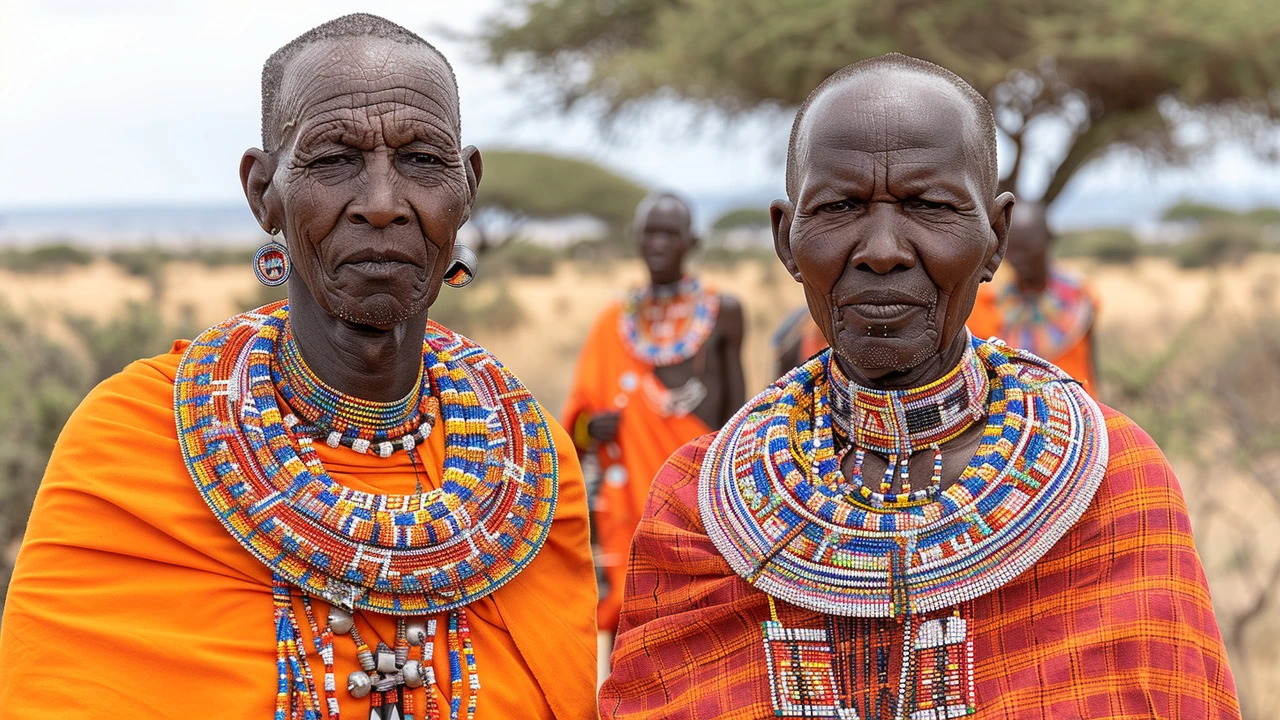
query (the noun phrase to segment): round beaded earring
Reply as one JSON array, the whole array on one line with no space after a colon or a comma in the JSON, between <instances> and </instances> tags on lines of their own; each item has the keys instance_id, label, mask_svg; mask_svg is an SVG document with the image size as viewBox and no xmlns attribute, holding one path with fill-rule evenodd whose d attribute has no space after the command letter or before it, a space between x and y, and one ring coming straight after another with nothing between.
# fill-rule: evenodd
<instances>
[{"instance_id":1,"label":"round beaded earring","mask_svg":"<svg viewBox=\"0 0 1280 720\"><path fill-rule=\"evenodd\" d=\"M291 263L286 247L274 239L259 248L254 257L253 266L256 277L264 286L273 287L284 284L288 279L291 272ZM277 234L278 230L273 229L269 232L273 236Z\"/></svg>"}]
</instances>

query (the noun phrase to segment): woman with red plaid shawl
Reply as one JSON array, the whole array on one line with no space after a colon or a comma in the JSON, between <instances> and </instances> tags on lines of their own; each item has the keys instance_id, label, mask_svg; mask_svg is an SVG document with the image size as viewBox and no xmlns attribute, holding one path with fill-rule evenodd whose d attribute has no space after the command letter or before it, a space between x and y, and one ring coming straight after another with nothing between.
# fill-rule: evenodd
<instances>
[{"instance_id":1,"label":"woman with red plaid shawl","mask_svg":"<svg viewBox=\"0 0 1280 720\"><path fill-rule=\"evenodd\" d=\"M599 694L603 718L807 718L936 720L971 715L981 718L1240 718L1234 685L1177 481L1158 448L1130 419L1092 400L1076 381L1032 354L971 337L964 327L980 284L990 280L1006 251L1013 196L997 192L995 125L988 103L960 78L934 65L897 54L849 65L816 88L795 118L787 161L787 198L771 205L778 256L804 289L811 315L832 347L790 372L748 403L718 432L690 443L672 457L656 478L633 544L612 673Z\"/></svg>"}]
</instances>

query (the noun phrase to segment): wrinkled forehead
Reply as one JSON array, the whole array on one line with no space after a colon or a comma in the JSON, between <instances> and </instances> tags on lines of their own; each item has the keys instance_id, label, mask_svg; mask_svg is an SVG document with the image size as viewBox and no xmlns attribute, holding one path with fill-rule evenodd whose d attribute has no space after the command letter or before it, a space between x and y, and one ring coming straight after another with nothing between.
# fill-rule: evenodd
<instances>
[{"instance_id":1,"label":"wrinkled forehead","mask_svg":"<svg viewBox=\"0 0 1280 720\"><path fill-rule=\"evenodd\" d=\"M397 42L388 39L356 37L319 41L302 49L287 65L281 82L280 103L282 122L304 121L307 117L355 107L381 106L380 112L395 112L401 105L404 110L422 110L455 129L458 123L458 99L452 74L442 57L428 47Z\"/></svg>"},{"instance_id":2,"label":"wrinkled forehead","mask_svg":"<svg viewBox=\"0 0 1280 720\"><path fill-rule=\"evenodd\" d=\"M797 154L799 177L803 179L809 170L832 164L846 164L850 155L859 156L877 166L910 164L913 175L944 175L952 179L977 180L983 173L982 133L973 109L960 91L944 80L913 72L872 70L831 86L812 102L803 118L797 136Z\"/></svg>"}]
</instances>

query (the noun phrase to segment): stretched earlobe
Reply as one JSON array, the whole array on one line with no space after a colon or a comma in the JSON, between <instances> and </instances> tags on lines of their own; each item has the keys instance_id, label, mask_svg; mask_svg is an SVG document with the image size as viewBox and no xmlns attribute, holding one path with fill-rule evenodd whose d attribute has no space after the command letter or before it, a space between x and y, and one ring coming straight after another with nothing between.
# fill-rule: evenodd
<instances>
[{"instance_id":1,"label":"stretched earlobe","mask_svg":"<svg viewBox=\"0 0 1280 720\"><path fill-rule=\"evenodd\" d=\"M792 220L794 216L794 206L787 200L778 199L773 201L770 206L770 218L776 253L789 273L796 282L802 282L802 276L795 263L790 246L790 233Z\"/></svg>"},{"instance_id":2,"label":"stretched earlobe","mask_svg":"<svg viewBox=\"0 0 1280 720\"><path fill-rule=\"evenodd\" d=\"M265 232L271 234L273 230L281 227L283 223L273 210L274 200L272 179L274 175L276 164L275 158L270 154L255 148L245 151L240 163L240 176L243 190L251 210Z\"/></svg>"},{"instance_id":3,"label":"stretched earlobe","mask_svg":"<svg viewBox=\"0 0 1280 720\"><path fill-rule=\"evenodd\" d=\"M470 218L476 196L483 174L483 160L480 151L474 146L467 146L461 151L462 159L467 181L469 195L465 212L459 227L466 223Z\"/></svg>"},{"instance_id":4,"label":"stretched earlobe","mask_svg":"<svg viewBox=\"0 0 1280 720\"><path fill-rule=\"evenodd\" d=\"M989 213L989 220L995 247L983 269L982 282L987 282L991 281L1002 262L1007 252L1012 213L1015 202L1013 194L1005 191L995 198Z\"/></svg>"}]
</instances>

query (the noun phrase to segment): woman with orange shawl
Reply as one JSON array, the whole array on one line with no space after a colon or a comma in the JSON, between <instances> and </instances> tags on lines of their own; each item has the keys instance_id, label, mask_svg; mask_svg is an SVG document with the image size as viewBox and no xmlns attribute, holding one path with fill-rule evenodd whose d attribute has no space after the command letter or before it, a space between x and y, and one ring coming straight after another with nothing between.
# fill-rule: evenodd
<instances>
[{"instance_id":1,"label":"woman with orange shawl","mask_svg":"<svg viewBox=\"0 0 1280 720\"><path fill-rule=\"evenodd\" d=\"M264 284L289 284L289 300L231 318L163 356L133 364L92 391L67 424L47 469L10 586L0 638L0 718L43 718L52 716L420 719L590 718L595 715L595 592L590 562L584 487L571 441L512 374L483 348L427 318L443 283L466 284L475 259L454 245L483 173L480 152L461 145L457 93L450 66L432 46L398 25L366 14L326 22L283 48L268 61L263 72L263 143L242 158L241 176L250 206L264 229L285 239L260 249L254 265Z\"/></svg>"}]
</instances>

